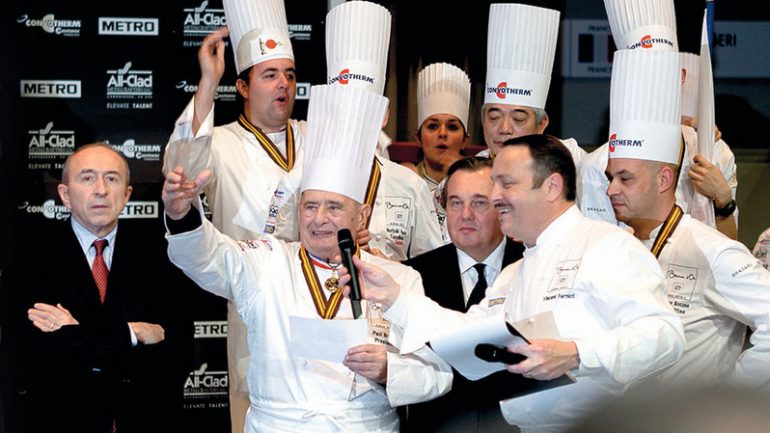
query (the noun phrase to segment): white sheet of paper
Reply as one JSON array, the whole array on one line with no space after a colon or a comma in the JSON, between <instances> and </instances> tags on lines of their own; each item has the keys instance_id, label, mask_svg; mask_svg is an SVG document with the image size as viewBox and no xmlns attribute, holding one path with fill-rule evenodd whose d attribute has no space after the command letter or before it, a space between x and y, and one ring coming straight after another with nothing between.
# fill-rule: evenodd
<instances>
[{"instance_id":1,"label":"white sheet of paper","mask_svg":"<svg viewBox=\"0 0 770 433\"><path fill-rule=\"evenodd\" d=\"M507 347L519 344L526 344L522 338L512 335L507 326L503 316L495 316L483 320L463 328L457 329L438 335L430 341L431 349L465 377L471 380L477 380L504 369L506 364L500 363L491 363L478 358L475 354L475 349L478 344L485 343L494 344ZM518 322L514 325L521 334L528 338L559 338L552 312L548 311ZM524 330L520 329L518 325L526 325ZM545 336L551 332L555 334Z\"/></svg>"},{"instance_id":2,"label":"white sheet of paper","mask_svg":"<svg viewBox=\"0 0 770 433\"><path fill-rule=\"evenodd\" d=\"M290 316L291 342L291 350L293 355L299 357L341 363L350 347L368 343L368 328L366 319L352 320L328 320Z\"/></svg>"}]
</instances>

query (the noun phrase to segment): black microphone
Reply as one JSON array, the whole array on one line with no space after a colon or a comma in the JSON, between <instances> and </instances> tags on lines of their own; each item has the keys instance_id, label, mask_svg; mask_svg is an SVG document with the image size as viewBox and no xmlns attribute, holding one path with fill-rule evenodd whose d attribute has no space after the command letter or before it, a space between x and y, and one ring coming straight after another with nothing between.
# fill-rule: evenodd
<instances>
[{"instance_id":1,"label":"black microphone","mask_svg":"<svg viewBox=\"0 0 770 433\"><path fill-rule=\"evenodd\" d=\"M486 343L481 343L476 346L474 352L477 357L488 362L499 362L510 365L516 364L528 358L526 356L508 351L505 347Z\"/></svg>"},{"instance_id":2,"label":"black microphone","mask_svg":"<svg viewBox=\"0 0 770 433\"><path fill-rule=\"evenodd\" d=\"M340 249L342 258L342 262L347 269L350 276L350 291L349 296L354 319L360 318L362 314L361 305L361 293L359 285L357 270L353 263L352 257L355 246L350 230L341 228L338 232L338 245Z\"/></svg>"}]
</instances>

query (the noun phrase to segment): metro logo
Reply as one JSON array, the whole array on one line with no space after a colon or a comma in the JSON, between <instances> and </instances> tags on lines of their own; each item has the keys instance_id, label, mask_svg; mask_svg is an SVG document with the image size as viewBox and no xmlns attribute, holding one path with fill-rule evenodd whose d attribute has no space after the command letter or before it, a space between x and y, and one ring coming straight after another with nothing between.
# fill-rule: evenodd
<instances>
[{"instance_id":1,"label":"metro logo","mask_svg":"<svg viewBox=\"0 0 770 433\"><path fill-rule=\"evenodd\" d=\"M640 44L641 42L641 47L646 49L651 48L652 48L653 44L652 43L651 35L646 35L641 38Z\"/></svg>"},{"instance_id":2,"label":"metro logo","mask_svg":"<svg viewBox=\"0 0 770 433\"><path fill-rule=\"evenodd\" d=\"M502 82L497 85L497 89L498 89L496 92L497 97L501 99L505 99L506 96L504 92L501 91L501 89L503 89L507 87L507 82Z\"/></svg>"}]
</instances>

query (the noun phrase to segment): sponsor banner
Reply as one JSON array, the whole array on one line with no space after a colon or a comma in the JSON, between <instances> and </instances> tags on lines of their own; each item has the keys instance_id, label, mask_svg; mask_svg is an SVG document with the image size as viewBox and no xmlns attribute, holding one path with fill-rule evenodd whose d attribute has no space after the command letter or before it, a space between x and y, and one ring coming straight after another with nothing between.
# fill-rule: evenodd
<instances>
[{"instance_id":1,"label":"sponsor banner","mask_svg":"<svg viewBox=\"0 0 770 433\"><path fill-rule=\"evenodd\" d=\"M33 204L27 201L25 201L17 206L18 209L29 214L40 214L47 219L66 220L70 217L70 210L62 204L57 204L55 200L49 199L40 204Z\"/></svg>"},{"instance_id":2,"label":"sponsor banner","mask_svg":"<svg viewBox=\"0 0 770 433\"><path fill-rule=\"evenodd\" d=\"M118 17L98 17L98 35L105 35L128 36L158 36L159 32L159 22L158 18L140 18Z\"/></svg>"},{"instance_id":3,"label":"sponsor banner","mask_svg":"<svg viewBox=\"0 0 770 433\"><path fill-rule=\"evenodd\" d=\"M17 23L21 24L29 28L36 27L40 27L45 33L71 37L79 37L81 32L82 24L81 20L68 18L67 19L59 18L57 19L54 14L47 14L40 18L35 18L25 14L17 18Z\"/></svg>"},{"instance_id":4,"label":"sponsor banner","mask_svg":"<svg viewBox=\"0 0 770 433\"><path fill-rule=\"evenodd\" d=\"M228 329L226 320L220 321L194 321L195 332L194 335L196 339L215 338L226 338Z\"/></svg>"},{"instance_id":5,"label":"sponsor banner","mask_svg":"<svg viewBox=\"0 0 770 433\"><path fill-rule=\"evenodd\" d=\"M615 50L615 45L611 33L609 22L605 20L564 20L561 30L562 63L562 76L567 77L593 77L610 78L612 69L612 56Z\"/></svg>"},{"instance_id":6,"label":"sponsor banner","mask_svg":"<svg viewBox=\"0 0 770 433\"><path fill-rule=\"evenodd\" d=\"M184 385L184 409L206 409L227 407L228 401L228 375L226 369L216 369L210 368L208 362L203 362L195 369L189 373Z\"/></svg>"},{"instance_id":7,"label":"sponsor banner","mask_svg":"<svg viewBox=\"0 0 770 433\"><path fill-rule=\"evenodd\" d=\"M127 61L121 68L106 71L107 78L106 89L106 109L153 109L153 104L152 100L153 94L153 70L145 70L135 69L131 61Z\"/></svg>"},{"instance_id":8,"label":"sponsor banner","mask_svg":"<svg viewBox=\"0 0 770 433\"><path fill-rule=\"evenodd\" d=\"M237 90L235 85L219 85L214 99L218 101L227 102L232 102L236 100ZM175 87L191 97L194 95L198 88L197 84L188 83L186 80L181 80L176 83Z\"/></svg>"},{"instance_id":9,"label":"sponsor banner","mask_svg":"<svg viewBox=\"0 0 770 433\"><path fill-rule=\"evenodd\" d=\"M129 201L119 216L120 219L149 219L158 218L159 212L159 202L155 201Z\"/></svg>"},{"instance_id":10,"label":"sponsor banner","mask_svg":"<svg viewBox=\"0 0 770 433\"><path fill-rule=\"evenodd\" d=\"M209 7L209 0L205 0L197 6L183 9L183 27L182 31L183 37L183 46L190 47L200 47L203 38L213 32L226 25L226 21L224 9ZM229 39L224 43L229 47Z\"/></svg>"},{"instance_id":11,"label":"sponsor banner","mask_svg":"<svg viewBox=\"0 0 770 433\"><path fill-rule=\"evenodd\" d=\"M81 98L81 80L26 80L22 79L20 82L20 96L24 98Z\"/></svg>"},{"instance_id":12,"label":"sponsor banner","mask_svg":"<svg viewBox=\"0 0 770 433\"><path fill-rule=\"evenodd\" d=\"M714 25L713 44L713 61L715 65L714 74L716 78L770 78L770 26L770 22L765 21L749 22L727 21L716 21Z\"/></svg>"},{"instance_id":13,"label":"sponsor banner","mask_svg":"<svg viewBox=\"0 0 770 433\"><path fill-rule=\"evenodd\" d=\"M288 29L290 38L297 41L304 40L311 40L312 28L312 24L288 24Z\"/></svg>"},{"instance_id":14,"label":"sponsor banner","mask_svg":"<svg viewBox=\"0 0 770 433\"><path fill-rule=\"evenodd\" d=\"M75 130L54 129L54 122L48 122L43 128L28 131L28 156L29 160L28 165L28 170L42 170L61 169L67 156L73 152L75 145Z\"/></svg>"},{"instance_id":15,"label":"sponsor banner","mask_svg":"<svg viewBox=\"0 0 770 433\"><path fill-rule=\"evenodd\" d=\"M121 144L113 144L108 141L106 141L113 149L122 154L129 160L133 159L145 161L159 161L162 149L161 144L137 144L133 138L129 138Z\"/></svg>"},{"instance_id":16,"label":"sponsor banner","mask_svg":"<svg viewBox=\"0 0 770 433\"><path fill-rule=\"evenodd\" d=\"M31 214L41 214L45 219L66 220L71 216L70 210L65 206L52 199L48 199L41 204L36 204L25 201L17 206L19 210ZM158 218L160 205L158 201L129 201L119 216L120 219L147 219Z\"/></svg>"}]
</instances>

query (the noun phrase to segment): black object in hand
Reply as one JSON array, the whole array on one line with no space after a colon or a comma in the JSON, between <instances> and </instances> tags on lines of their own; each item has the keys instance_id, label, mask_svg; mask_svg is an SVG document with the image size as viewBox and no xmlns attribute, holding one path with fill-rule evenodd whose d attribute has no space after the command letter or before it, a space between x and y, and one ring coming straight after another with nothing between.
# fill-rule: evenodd
<instances>
[{"instance_id":1,"label":"black object in hand","mask_svg":"<svg viewBox=\"0 0 770 433\"><path fill-rule=\"evenodd\" d=\"M359 285L357 269L354 265L352 259L355 249L355 245L350 230L341 228L338 232L338 245L340 249L343 264L347 269L350 276L350 288L349 297L354 319L361 318L362 314L361 303L361 293Z\"/></svg>"},{"instance_id":2,"label":"black object in hand","mask_svg":"<svg viewBox=\"0 0 770 433\"><path fill-rule=\"evenodd\" d=\"M474 352L477 357L488 362L499 362L510 365L516 364L528 358L525 356L520 354L509 352L505 347L487 343L482 343L477 345Z\"/></svg>"}]
</instances>

